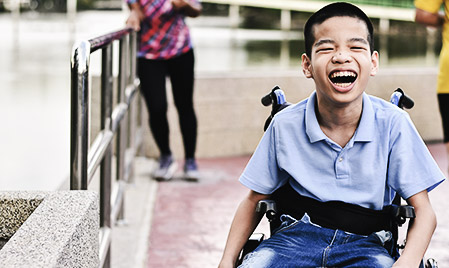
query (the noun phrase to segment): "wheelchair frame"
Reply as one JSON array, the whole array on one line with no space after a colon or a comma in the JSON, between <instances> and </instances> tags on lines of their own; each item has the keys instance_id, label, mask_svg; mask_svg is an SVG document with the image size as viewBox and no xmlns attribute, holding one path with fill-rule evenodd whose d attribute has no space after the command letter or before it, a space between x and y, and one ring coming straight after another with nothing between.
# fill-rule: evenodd
<instances>
[{"instance_id":1,"label":"wheelchair frame","mask_svg":"<svg viewBox=\"0 0 449 268\"><path fill-rule=\"evenodd\" d=\"M392 219L392 232L395 245L395 250L399 251L405 247L405 240L403 245L398 245L398 228L402 226L407 220L415 218L415 212L413 207L408 205L401 205L401 197L397 194L392 203L390 211L390 215ZM264 106L272 106L271 112L264 125L264 132L267 129L274 115L291 104L286 101L285 93L283 91L277 84L268 94L262 97L261 101ZM263 213L270 223L270 237L278 225L277 221L280 216L278 212L277 203L273 200L262 200L257 203L256 212L261 214ZM402 109L411 109L414 105L414 101L408 96L404 92L401 88L397 88L390 97L390 102ZM265 239L265 235L262 233L253 233L242 249L237 265L242 263L244 257L249 253L255 250L261 242ZM434 259L430 258L424 263L424 259L421 263L420 267L431 268L439 268L437 263Z\"/></svg>"}]
</instances>

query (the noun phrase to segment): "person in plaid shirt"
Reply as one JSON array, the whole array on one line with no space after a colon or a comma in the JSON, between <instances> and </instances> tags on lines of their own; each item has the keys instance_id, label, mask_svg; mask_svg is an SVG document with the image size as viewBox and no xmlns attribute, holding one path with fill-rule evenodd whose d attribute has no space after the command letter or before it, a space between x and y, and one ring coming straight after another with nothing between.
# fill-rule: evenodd
<instances>
[{"instance_id":1,"label":"person in plaid shirt","mask_svg":"<svg viewBox=\"0 0 449 268\"><path fill-rule=\"evenodd\" d=\"M159 167L153 174L154 178L160 180L170 180L178 167L172 154L169 144L169 127L167 117L166 76L170 78L174 102L178 112L185 153L184 173L186 179L197 180L199 175L195 157L197 134L197 121L193 105L194 71L194 53L189 30L184 20L186 16L195 17L200 15L202 8L199 0L126 0L130 9L130 13L126 23L130 27L139 32L138 71L141 84L141 92L145 100L149 113L150 120L149 125L160 152Z\"/></svg>"}]
</instances>

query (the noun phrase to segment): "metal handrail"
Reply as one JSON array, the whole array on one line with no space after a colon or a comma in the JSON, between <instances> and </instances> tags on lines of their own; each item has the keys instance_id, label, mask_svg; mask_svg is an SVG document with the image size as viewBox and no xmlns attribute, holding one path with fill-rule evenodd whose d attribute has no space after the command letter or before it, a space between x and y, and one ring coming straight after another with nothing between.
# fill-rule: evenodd
<instances>
[{"instance_id":1,"label":"metal handrail","mask_svg":"<svg viewBox=\"0 0 449 268\"><path fill-rule=\"evenodd\" d=\"M99 254L100 262L100 267L110 267L111 227L117 219L123 219L124 185L132 179L134 158L140 150L143 139L142 105L140 97L136 98L140 82L136 75L136 33L130 28L126 28L91 39L78 42L73 46L71 61L71 125L70 190L87 190L96 172L100 167L100 250ZM89 119L89 107L91 106L89 73L90 55L100 49L102 54L101 71L101 106L100 131L89 147L89 134L91 126ZM119 63L117 85L114 87L113 62L113 56L114 42L119 42ZM112 191L112 164L114 157L116 161L116 177L115 190ZM113 103L113 95L117 95L117 103ZM115 153L113 149L114 137L116 142Z\"/></svg>"}]
</instances>

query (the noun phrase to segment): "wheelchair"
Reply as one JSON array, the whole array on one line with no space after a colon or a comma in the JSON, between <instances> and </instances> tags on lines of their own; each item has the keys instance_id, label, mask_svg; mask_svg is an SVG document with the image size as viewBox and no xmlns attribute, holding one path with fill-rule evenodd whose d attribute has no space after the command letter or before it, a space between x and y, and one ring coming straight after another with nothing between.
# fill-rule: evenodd
<instances>
[{"instance_id":1,"label":"wheelchair","mask_svg":"<svg viewBox=\"0 0 449 268\"><path fill-rule=\"evenodd\" d=\"M314 210L323 218L328 217L320 211L322 202L317 201L310 198L302 197L296 193L290 185L287 183L273 193L270 200L262 200L257 204L256 211L260 215L264 214L269 223L270 229L270 234L280 226L280 216L283 214L303 215L305 211L294 211L293 206L288 204L300 202L305 202L307 208ZM391 232L393 236L391 248L394 255L399 256L399 251L405 247L405 240L403 244L398 244L399 228L409 220L415 218L415 212L413 207L408 205L401 205L401 198L397 194L391 205L386 207L370 219L376 222L378 218L387 223L383 225L385 229ZM286 100L285 94L279 86L275 86L270 92L261 99L262 105L272 107L271 113L265 122L264 131L266 130L275 114L290 105ZM242 249L237 265L240 265L247 254L255 250L260 243L265 239L265 234L261 233L253 233ZM337 201L326 202L331 209L335 208L338 213L345 213L341 218L349 218L356 213L365 213L357 206ZM402 109L411 109L414 105L414 101L404 93L403 89L397 88L390 97L390 102ZM430 258L422 261L420 267L431 268L439 268L437 263L434 259Z\"/></svg>"}]
</instances>

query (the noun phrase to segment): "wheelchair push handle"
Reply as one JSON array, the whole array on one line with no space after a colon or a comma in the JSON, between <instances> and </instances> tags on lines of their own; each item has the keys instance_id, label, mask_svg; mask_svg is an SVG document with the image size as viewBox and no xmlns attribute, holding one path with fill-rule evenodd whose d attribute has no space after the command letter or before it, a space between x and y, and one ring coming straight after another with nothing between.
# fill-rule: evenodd
<instances>
[{"instance_id":1,"label":"wheelchair push handle","mask_svg":"<svg viewBox=\"0 0 449 268\"><path fill-rule=\"evenodd\" d=\"M274 92L270 92L270 93L266 95L263 98L262 96L261 102L263 105L264 106L268 106L272 104L272 93Z\"/></svg>"},{"instance_id":2,"label":"wheelchair push handle","mask_svg":"<svg viewBox=\"0 0 449 268\"><path fill-rule=\"evenodd\" d=\"M263 97L262 97L261 101L264 106L272 106L271 114L270 115L265 122L264 127L264 131L267 129L272 119L276 113L289 106L291 104L286 101L285 92L277 85L272 88L272 90L268 94Z\"/></svg>"},{"instance_id":3,"label":"wheelchair push handle","mask_svg":"<svg viewBox=\"0 0 449 268\"><path fill-rule=\"evenodd\" d=\"M261 103L265 106L274 105L272 106L282 105L286 103L285 93L282 90L277 84L276 86L274 86L270 93L269 93L263 97L262 96Z\"/></svg>"},{"instance_id":4,"label":"wheelchair push handle","mask_svg":"<svg viewBox=\"0 0 449 268\"><path fill-rule=\"evenodd\" d=\"M399 108L404 109L402 108L410 109L414 106L414 102L413 99L406 95L402 89L401 88L397 88L393 93L391 96L390 101L391 103L397 105Z\"/></svg>"}]
</instances>

